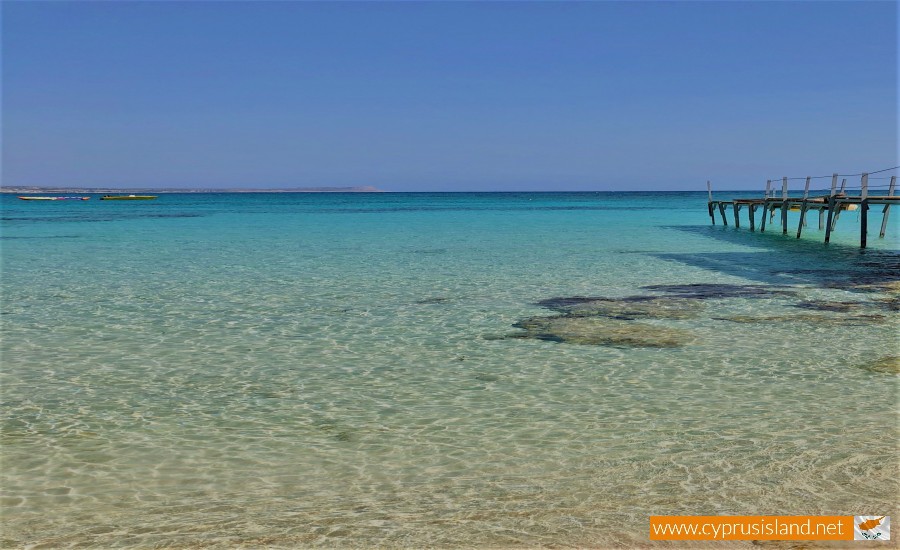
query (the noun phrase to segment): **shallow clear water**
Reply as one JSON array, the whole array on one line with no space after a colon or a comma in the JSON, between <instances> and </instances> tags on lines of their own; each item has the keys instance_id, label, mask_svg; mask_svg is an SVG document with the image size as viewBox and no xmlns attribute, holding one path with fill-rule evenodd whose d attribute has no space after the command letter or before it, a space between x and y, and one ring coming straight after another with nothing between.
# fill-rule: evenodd
<instances>
[{"instance_id":1,"label":"shallow clear water","mask_svg":"<svg viewBox=\"0 0 900 550\"><path fill-rule=\"evenodd\" d=\"M33 203L2 196L2 546L202 546L503 547L647 545L649 514L898 514L898 295L882 284L900 279L898 215L884 240L870 238L870 250L859 251L856 213L844 213L831 246L824 246L814 216L802 239L709 224L705 193L512 193L504 194L164 194L154 201ZM536 304L551 297L660 297L673 303L677 316L600 315L601 334L626 334L625 340L588 345L566 336L512 327L529 318L585 319ZM716 297L709 286L690 296L649 285L736 285L732 296ZM667 346L647 344L663 333L672 337ZM882 217L872 214L869 229L876 233Z\"/></svg>"}]
</instances>

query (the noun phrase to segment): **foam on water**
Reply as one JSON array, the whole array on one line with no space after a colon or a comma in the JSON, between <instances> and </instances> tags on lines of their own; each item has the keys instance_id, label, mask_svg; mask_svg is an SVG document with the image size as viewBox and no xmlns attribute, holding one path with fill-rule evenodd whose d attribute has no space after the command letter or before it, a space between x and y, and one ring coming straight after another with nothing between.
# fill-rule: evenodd
<instances>
[{"instance_id":1,"label":"foam on water","mask_svg":"<svg viewBox=\"0 0 900 550\"><path fill-rule=\"evenodd\" d=\"M898 514L897 376L887 367L898 351L896 295L898 226L864 253L856 249L851 217L844 218L829 248L811 227L801 240L708 225L704 194L576 194L165 195L150 203L26 203L2 198L2 546L202 546L501 547L646 545L649 514ZM522 320L555 316L591 322L594 330L687 335L674 347L634 346L633 340L572 342L523 337ZM601 301L567 310L547 299L591 296ZM633 304L658 303L663 315Z\"/></svg>"}]
</instances>

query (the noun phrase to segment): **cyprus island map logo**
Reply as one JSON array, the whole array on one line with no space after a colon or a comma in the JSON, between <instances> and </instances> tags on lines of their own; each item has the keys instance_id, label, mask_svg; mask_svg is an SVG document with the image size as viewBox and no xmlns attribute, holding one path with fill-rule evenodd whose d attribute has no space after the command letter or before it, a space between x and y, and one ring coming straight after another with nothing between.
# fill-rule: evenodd
<instances>
[{"instance_id":1,"label":"cyprus island map logo","mask_svg":"<svg viewBox=\"0 0 900 550\"><path fill-rule=\"evenodd\" d=\"M890 540L890 516L854 516L854 540Z\"/></svg>"}]
</instances>

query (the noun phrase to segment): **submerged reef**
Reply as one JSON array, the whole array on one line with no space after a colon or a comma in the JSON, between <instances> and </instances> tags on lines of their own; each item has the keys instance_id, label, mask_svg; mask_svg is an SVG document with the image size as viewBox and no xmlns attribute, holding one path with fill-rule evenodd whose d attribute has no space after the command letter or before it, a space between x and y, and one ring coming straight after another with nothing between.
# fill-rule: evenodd
<instances>
[{"instance_id":1,"label":"submerged reef","mask_svg":"<svg viewBox=\"0 0 900 550\"><path fill-rule=\"evenodd\" d=\"M887 374L900 374L900 356L885 356L877 360L873 363L867 364L861 367L865 370L872 372Z\"/></svg>"},{"instance_id":2,"label":"submerged reef","mask_svg":"<svg viewBox=\"0 0 900 550\"><path fill-rule=\"evenodd\" d=\"M839 312L844 313L854 311L858 311L870 307L870 303L862 302L834 301L814 300L809 300L793 304L793 307L803 309L818 311Z\"/></svg>"},{"instance_id":3,"label":"submerged reef","mask_svg":"<svg viewBox=\"0 0 900 550\"><path fill-rule=\"evenodd\" d=\"M792 277L796 276L810 284L823 288L844 290L854 292L883 292L897 295L900 291L900 255L895 252L869 250L855 259L837 262L843 266L824 269L820 268L801 268L772 270L771 274L777 277L787 276Z\"/></svg>"},{"instance_id":4,"label":"submerged reef","mask_svg":"<svg viewBox=\"0 0 900 550\"><path fill-rule=\"evenodd\" d=\"M510 335L509 338L527 338L574 344L634 347L648 347L667 348L680 347L690 341L690 333L681 330L601 317L591 317L571 315L561 315L549 317L531 317L515 323L514 327L524 329L524 333Z\"/></svg>"},{"instance_id":5,"label":"submerged reef","mask_svg":"<svg viewBox=\"0 0 900 550\"><path fill-rule=\"evenodd\" d=\"M868 301L802 300L797 288L780 285L750 284L662 284L643 286L642 289L656 293L621 297L584 296L552 297L540 301L535 304L553 311L558 315L529 317L511 325L525 331L491 338L522 338L588 345L668 348L684 346L692 341L691 332L679 328L636 322L642 320L678 320L698 318L705 308L704 300L736 299L779 299L794 298L800 301L785 305L809 312L759 315L748 314L708 317L713 320L741 323L796 323L826 326L853 326L882 324L889 320L884 311L894 312L900 309L900 286L894 282L885 282L878 288L889 296Z\"/></svg>"},{"instance_id":6,"label":"submerged reef","mask_svg":"<svg viewBox=\"0 0 900 550\"><path fill-rule=\"evenodd\" d=\"M711 319L716 320L739 323L802 323L824 325L828 326L867 325L884 323L887 319L885 316L877 314L864 314L841 316L836 316L810 313L811 314L759 315L740 315L717 317Z\"/></svg>"},{"instance_id":7,"label":"submerged reef","mask_svg":"<svg viewBox=\"0 0 900 550\"><path fill-rule=\"evenodd\" d=\"M631 296L623 298L583 297L576 296L552 298L540 301L536 304L572 316L598 316L622 320L645 319L683 319L696 317L703 309L703 305L698 303L680 299L651 296Z\"/></svg>"},{"instance_id":8,"label":"submerged reef","mask_svg":"<svg viewBox=\"0 0 900 550\"><path fill-rule=\"evenodd\" d=\"M623 347L640 347L671 348L683 346L692 340L691 334L684 330L635 322L636 319L684 319L696 317L703 309L702 304L681 299L655 296L631 296L620 298L573 296L551 298L540 301L537 305L556 311L559 315L530 317L515 323L513 327L522 329L526 332L510 334L505 338L525 338L575 344Z\"/></svg>"},{"instance_id":9,"label":"submerged reef","mask_svg":"<svg viewBox=\"0 0 900 550\"><path fill-rule=\"evenodd\" d=\"M739 298L759 298L790 297L797 296L797 292L789 290L781 290L782 287L774 287L770 285L744 285L722 284L660 284L640 287L647 290L666 293L680 298L701 300L712 299Z\"/></svg>"}]
</instances>

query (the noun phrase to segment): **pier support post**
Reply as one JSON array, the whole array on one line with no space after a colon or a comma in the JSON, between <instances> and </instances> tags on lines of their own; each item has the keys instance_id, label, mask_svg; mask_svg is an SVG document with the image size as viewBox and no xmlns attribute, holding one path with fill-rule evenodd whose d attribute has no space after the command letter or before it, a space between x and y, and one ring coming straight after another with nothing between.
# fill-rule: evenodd
<instances>
[{"instance_id":1,"label":"pier support post","mask_svg":"<svg viewBox=\"0 0 900 550\"><path fill-rule=\"evenodd\" d=\"M800 216L800 220L798 226L797 234L796 238L799 239L801 236L802 229L806 223L806 214L808 207L808 198L809 188L811 177L807 177L804 192L803 201L801 204Z\"/></svg>"},{"instance_id":2,"label":"pier support post","mask_svg":"<svg viewBox=\"0 0 900 550\"><path fill-rule=\"evenodd\" d=\"M762 205L761 219L761 223L760 232L765 232L767 215L769 206L768 203L768 199L766 199Z\"/></svg>"},{"instance_id":3,"label":"pier support post","mask_svg":"<svg viewBox=\"0 0 900 550\"><path fill-rule=\"evenodd\" d=\"M755 231L754 215L757 205L753 204L748 204L748 213L750 229L751 232Z\"/></svg>"},{"instance_id":4,"label":"pier support post","mask_svg":"<svg viewBox=\"0 0 900 550\"><path fill-rule=\"evenodd\" d=\"M829 196L829 200L835 196L837 183L838 175L837 173L833 173L831 186ZM823 205L819 210L819 230L823 230L823 218L824 210L825 206ZM829 226L831 225L832 214L829 206L829 216L828 214Z\"/></svg>"},{"instance_id":5,"label":"pier support post","mask_svg":"<svg viewBox=\"0 0 900 550\"><path fill-rule=\"evenodd\" d=\"M868 216L867 213L869 208L868 199L862 199L860 206L861 211L860 220L860 248L865 250L867 242L867 221Z\"/></svg>"},{"instance_id":6,"label":"pier support post","mask_svg":"<svg viewBox=\"0 0 900 550\"><path fill-rule=\"evenodd\" d=\"M782 196L782 200L781 213L782 221L783 235L786 235L788 230L787 222L788 214L788 181L787 177L783 177Z\"/></svg>"},{"instance_id":7,"label":"pier support post","mask_svg":"<svg viewBox=\"0 0 900 550\"><path fill-rule=\"evenodd\" d=\"M736 203L732 203L733 208L733 212L735 225L735 229L740 227L739 222L739 215L740 205Z\"/></svg>"},{"instance_id":8,"label":"pier support post","mask_svg":"<svg viewBox=\"0 0 900 550\"><path fill-rule=\"evenodd\" d=\"M833 223L835 207L836 200L834 195L828 197L828 212L826 224L826 231L824 243L828 244L830 240L830 235L833 229Z\"/></svg>"},{"instance_id":9,"label":"pier support post","mask_svg":"<svg viewBox=\"0 0 900 550\"><path fill-rule=\"evenodd\" d=\"M888 220L889 213L891 204L886 204L883 209L883 218L881 227L879 235L879 238L884 238L886 231ZM895 188L896 180L896 176L892 176L890 182L888 196L893 196Z\"/></svg>"},{"instance_id":10,"label":"pier support post","mask_svg":"<svg viewBox=\"0 0 900 550\"><path fill-rule=\"evenodd\" d=\"M796 238L799 239L801 238L802 228L804 227L807 208L807 204L804 200L801 206L800 217Z\"/></svg>"},{"instance_id":11,"label":"pier support post","mask_svg":"<svg viewBox=\"0 0 900 550\"><path fill-rule=\"evenodd\" d=\"M711 187L711 183L708 179L707 183L708 193L708 207L710 218L711 216L712 225L715 225L714 207L713 203Z\"/></svg>"},{"instance_id":12,"label":"pier support post","mask_svg":"<svg viewBox=\"0 0 900 550\"><path fill-rule=\"evenodd\" d=\"M721 217L723 225L723 226L727 226L727 221L725 211L725 206L722 202L718 202L718 207Z\"/></svg>"}]
</instances>

